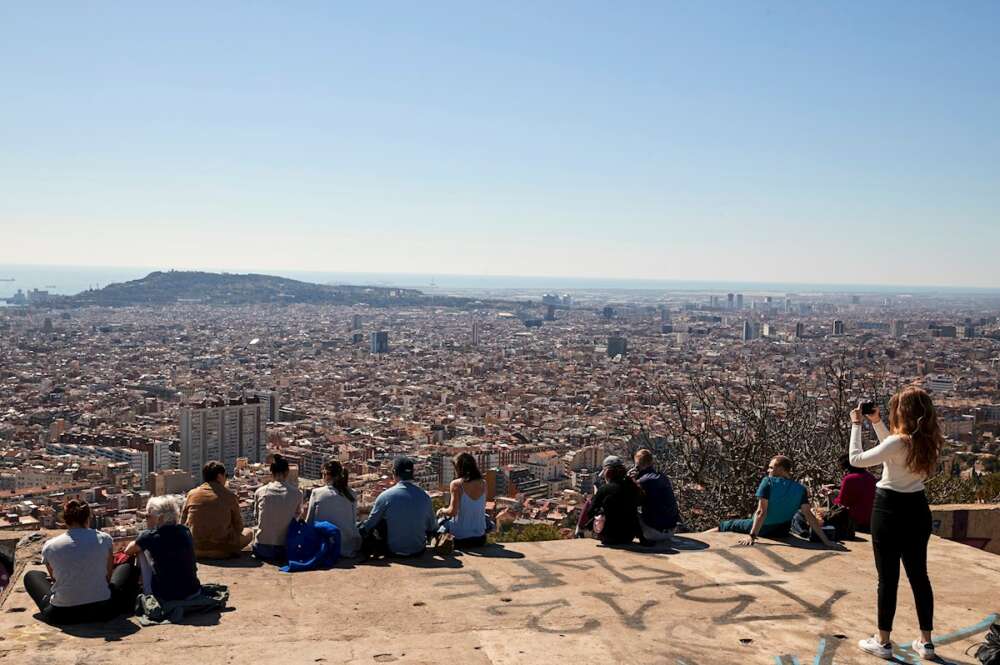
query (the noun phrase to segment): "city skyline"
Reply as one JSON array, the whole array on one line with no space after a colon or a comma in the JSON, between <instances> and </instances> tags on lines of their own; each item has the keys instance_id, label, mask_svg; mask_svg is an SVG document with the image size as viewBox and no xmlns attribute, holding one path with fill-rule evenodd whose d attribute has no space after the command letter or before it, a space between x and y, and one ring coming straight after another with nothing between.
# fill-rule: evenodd
<instances>
[{"instance_id":1,"label":"city skyline","mask_svg":"<svg viewBox=\"0 0 1000 665\"><path fill-rule=\"evenodd\" d=\"M993 120L1000 114L1000 41L994 38L1000 6L981 2L960 5L801 6L789 3L717 7L637 3L612 12L595 4L405 7L247 7L235 4L178 7L10 6L0 11L5 30L0 57L9 100L0 109L0 176L7 186L0 202L0 263L126 266L139 262L184 269L401 273L914 286L998 287L1000 272L993 250L1000 238L998 139Z\"/></svg>"}]
</instances>

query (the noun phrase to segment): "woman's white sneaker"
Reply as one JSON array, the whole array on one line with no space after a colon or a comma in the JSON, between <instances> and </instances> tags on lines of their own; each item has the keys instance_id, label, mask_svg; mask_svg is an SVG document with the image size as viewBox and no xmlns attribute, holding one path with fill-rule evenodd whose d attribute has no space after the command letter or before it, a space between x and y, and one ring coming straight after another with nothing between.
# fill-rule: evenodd
<instances>
[{"instance_id":1,"label":"woman's white sneaker","mask_svg":"<svg viewBox=\"0 0 1000 665\"><path fill-rule=\"evenodd\" d=\"M891 642L887 645L881 642L874 636L858 642L858 647L867 653L886 659L891 658L893 652Z\"/></svg>"},{"instance_id":2,"label":"woman's white sneaker","mask_svg":"<svg viewBox=\"0 0 1000 665\"><path fill-rule=\"evenodd\" d=\"M935 651L933 643L925 642L919 640L914 640L911 646L912 650L918 654L922 658L930 659L935 657Z\"/></svg>"}]
</instances>

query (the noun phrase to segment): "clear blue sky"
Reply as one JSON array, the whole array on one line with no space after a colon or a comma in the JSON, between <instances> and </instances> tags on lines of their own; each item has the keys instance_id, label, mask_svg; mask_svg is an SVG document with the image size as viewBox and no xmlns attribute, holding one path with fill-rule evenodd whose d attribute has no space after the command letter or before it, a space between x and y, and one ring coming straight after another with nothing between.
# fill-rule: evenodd
<instances>
[{"instance_id":1,"label":"clear blue sky","mask_svg":"<svg viewBox=\"0 0 1000 665\"><path fill-rule=\"evenodd\" d=\"M797 2L491 3L174 2L170 3L6 2L0 8L0 262L219 268L544 275L1000 286L1000 2Z\"/></svg>"}]
</instances>

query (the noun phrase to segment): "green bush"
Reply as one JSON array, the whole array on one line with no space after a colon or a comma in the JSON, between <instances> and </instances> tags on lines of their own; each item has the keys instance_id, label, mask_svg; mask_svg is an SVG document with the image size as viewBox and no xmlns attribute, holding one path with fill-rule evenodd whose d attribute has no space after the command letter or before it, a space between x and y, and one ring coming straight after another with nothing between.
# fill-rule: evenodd
<instances>
[{"instance_id":1,"label":"green bush","mask_svg":"<svg viewBox=\"0 0 1000 665\"><path fill-rule=\"evenodd\" d=\"M513 525L501 528L499 531L489 534L488 542L495 543L534 542L542 541L561 540L563 536L559 528L548 524L529 524L527 525Z\"/></svg>"}]
</instances>

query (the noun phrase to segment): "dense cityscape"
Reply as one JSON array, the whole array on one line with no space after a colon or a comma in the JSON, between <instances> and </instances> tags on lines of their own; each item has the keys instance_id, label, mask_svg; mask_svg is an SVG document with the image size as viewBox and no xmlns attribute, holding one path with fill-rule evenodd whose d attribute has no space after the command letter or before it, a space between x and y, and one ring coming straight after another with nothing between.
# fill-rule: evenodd
<instances>
[{"instance_id":1,"label":"dense cityscape","mask_svg":"<svg viewBox=\"0 0 1000 665\"><path fill-rule=\"evenodd\" d=\"M835 362L859 378L850 399L864 398L862 385L892 387L917 382L931 392L940 411L948 443L941 467L943 476L970 480L998 470L1000 426L1000 301L989 295L792 294L582 291L577 293L507 294L503 301L465 299L453 307L430 304L207 304L186 300L160 306L59 306L37 292L17 296L0 314L0 529L59 528L62 503L80 497L93 507L95 526L122 540L142 529L142 510L149 496L185 492L197 484L202 463L215 458L226 464L247 525L253 525L252 492L267 481L267 456L278 451L293 463L293 476L305 491L320 483L322 462L336 458L348 468L362 511L391 483L391 459L403 452L416 459L416 482L437 497L452 479L451 455L471 451L487 474L489 510L504 525L546 524L568 538L606 453L628 454L641 434L668 452L673 432L652 386L686 385L693 376L735 376L748 363L774 386L778 411L797 396L822 391L823 367Z\"/></svg>"}]
</instances>

